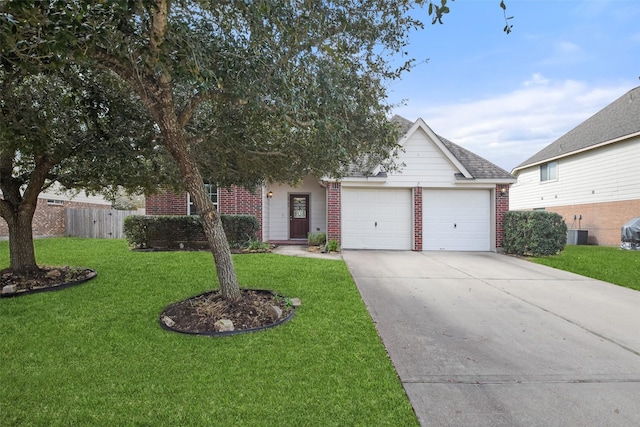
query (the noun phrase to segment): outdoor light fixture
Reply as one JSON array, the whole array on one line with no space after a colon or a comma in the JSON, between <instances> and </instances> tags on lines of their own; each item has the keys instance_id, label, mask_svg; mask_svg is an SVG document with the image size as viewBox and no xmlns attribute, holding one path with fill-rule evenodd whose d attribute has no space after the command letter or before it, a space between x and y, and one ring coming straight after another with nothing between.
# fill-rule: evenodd
<instances>
[{"instance_id":1,"label":"outdoor light fixture","mask_svg":"<svg viewBox=\"0 0 640 427\"><path fill-rule=\"evenodd\" d=\"M267 198L272 198L273 196L273 192L271 191L270 190L267 194Z\"/></svg>"},{"instance_id":2,"label":"outdoor light fixture","mask_svg":"<svg viewBox=\"0 0 640 427\"><path fill-rule=\"evenodd\" d=\"M502 187L500 191L501 195L506 195L507 192L507 188L506 187Z\"/></svg>"}]
</instances>

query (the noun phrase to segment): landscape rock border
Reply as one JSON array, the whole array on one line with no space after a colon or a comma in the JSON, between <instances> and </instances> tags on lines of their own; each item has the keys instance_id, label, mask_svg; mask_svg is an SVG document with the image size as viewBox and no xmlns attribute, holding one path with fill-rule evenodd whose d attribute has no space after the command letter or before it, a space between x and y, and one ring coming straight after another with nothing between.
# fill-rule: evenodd
<instances>
[{"instance_id":1,"label":"landscape rock border","mask_svg":"<svg viewBox=\"0 0 640 427\"><path fill-rule=\"evenodd\" d=\"M80 267L75 267L84 271L89 271L88 276L82 279L64 283L54 286L48 286L39 288L31 289L27 289L21 290L14 292L5 292L4 287L0 290L0 298L9 298L27 295L44 292L56 291L65 289L85 283L93 279L97 276L97 271L90 268Z\"/></svg>"},{"instance_id":2,"label":"landscape rock border","mask_svg":"<svg viewBox=\"0 0 640 427\"><path fill-rule=\"evenodd\" d=\"M179 329L167 324L172 322L165 322L165 313L168 309L176 304L203 296L209 294L217 292L217 290L210 290L205 292L189 297L175 303L170 304L163 309L158 317L158 322L162 329L173 332L189 335L197 335L215 337L230 336L261 331L276 327L285 323L292 319L295 314L297 306L294 306L290 313L286 316L271 324L254 328L240 329L229 331L214 331L196 332ZM275 296L284 297L273 291L262 289L246 289L252 291L269 293Z\"/></svg>"}]
</instances>

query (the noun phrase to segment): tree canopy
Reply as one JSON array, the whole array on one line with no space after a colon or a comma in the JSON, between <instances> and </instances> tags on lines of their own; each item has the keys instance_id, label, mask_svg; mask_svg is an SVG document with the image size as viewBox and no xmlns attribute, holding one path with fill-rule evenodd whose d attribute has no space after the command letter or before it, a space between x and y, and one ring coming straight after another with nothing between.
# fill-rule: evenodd
<instances>
[{"instance_id":1,"label":"tree canopy","mask_svg":"<svg viewBox=\"0 0 640 427\"><path fill-rule=\"evenodd\" d=\"M30 74L3 64L0 68L0 188L3 197L0 201L0 214L9 226L12 268L16 270L32 270L36 268L32 245L31 223L39 194L56 183L57 188L78 189L115 194L120 187L132 192L139 192L157 185L157 176L164 167L165 161L158 143L159 134L139 101L129 93L119 80L100 70L93 71L72 66Z\"/></svg>"},{"instance_id":2,"label":"tree canopy","mask_svg":"<svg viewBox=\"0 0 640 427\"><path fill-rule=\"evenodd\" d=\"M204 178L220 185L235 184L250 185L265 180L294 182L307 174L340 176L351 162L364 159L374 162L387 158L399 135L389 117L386 84L413 65L406 51L409 32L424 25L411 16L412 7L427 5L436 23L449 11L446 1L371 0L287 1L247 0L25 0L0 2L0 47L3 60L21 68L77 63L92 68L107 69L119 76L139 97L161 133L163 144L176 161L185 185L199 211L212 250L223 295L228 301L239 298L237 281L220 220L204 188ZM397 57L403 58L400 66L394 66Z\"/></svg>"}]
</instances>

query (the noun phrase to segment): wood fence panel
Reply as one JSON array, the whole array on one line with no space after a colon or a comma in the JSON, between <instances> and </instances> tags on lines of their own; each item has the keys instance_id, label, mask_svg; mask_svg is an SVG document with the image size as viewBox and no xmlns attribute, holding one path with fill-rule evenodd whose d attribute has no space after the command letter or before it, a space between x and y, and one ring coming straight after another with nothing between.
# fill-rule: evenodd
<instances>
[{"instance_id":1,"label":"wood fence panel","mask_svg":"<svg viewBox=\"0 0 640 427\"><path fill-rule=\"evenodd\" d=\"M138 214L138 211L128 211L108 209L90 208L65 208L65 236L72 237L105 238L124 238L123 227L124 219L129 216Z\"/></svg>"}]
</instances>

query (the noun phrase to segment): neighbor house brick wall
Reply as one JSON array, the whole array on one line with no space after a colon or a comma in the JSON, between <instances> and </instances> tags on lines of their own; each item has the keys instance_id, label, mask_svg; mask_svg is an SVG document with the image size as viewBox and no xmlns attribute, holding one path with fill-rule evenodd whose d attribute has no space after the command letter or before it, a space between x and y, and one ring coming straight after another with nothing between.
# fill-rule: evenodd
<instances>
[{"instance_id":1,"label":"neighbor house brick wall","mask_svg":"<svg viewBox=\"0 0 640 427\"><path fill-rule=\"evenodd\" d=\"M422 187L414 187L413 192L413 202L414 224L414 251L422 251L422 226L423 216Z\"/></svg>"},{"instance_id":2,"label":"neighbor house brick wall","mask_svg":"<svg viewBox=\"0 0 640 427\"><path fill-rule=\"evenodd\" d=\"M496 215L496 228L496 249L502 248L502 243L504 231L503 225L504 221L504 215L509 209L509 195L510 185L505 184L503 185L496 185L495 195Z\"/></svg>"},{"instance_id":3,"label":"neighbor house brick wall","mask_svg":"<svg viewBox=\"0 0 640 427\"><path fill-rule=\"evenodd\" d=\"M146 198L146 215L188 215L188 196L186 192L184 193L177 194L167 190L157 194L151 195Z\"/></svg>"},{"instance_id":4,"label":"neighbor house brick wall","mask_svg":"<svg viewBox=\"0 0 640 427\"><path fill-rule=\"evenodd\" d=\"M341 238L341 183L337 182L331 182L327 184L327 241L336 240L340 246Z\"/></svg>"},{"instance_id":5,"label":"neighbor house brick wall","mask_svg":"<svg viewBox=\"0 0 640 427\"><path fill-rule=\"evenodd\" d=\"M62 200L62 204L57 203L53 204L48 202L48 199L39 198L37 204L32 223L33 237L40 237L65 236L65 208L87 208L112 209L110 205L86 203ZM8 237L9 233L7 224L4 219L0 219L0 237Z\"/></svg>"},{"instance_id":6,"label":"neighbor house brick wall","mask_svg":"<svg viewBox=\"0 0 640 427\"><path fill-rule=\"evenodd\" d=\"M262 200L261 187L257 187L253 192L242 187L233 186L229 188L220 188L218 191L218 209L221 214L233 214L252 215L257 218L259 225L259 230L257 236L262 236L263 221L262 208Z\"/></svg>"},{"instance_id":7,"label":"neighbor house brick wall","mask_svg":"<svg viewBox=\"0 0 640 427\"><path fill-rule=\"evenodd\" d=\"M566 224L569 229L580 229L588 231L588 243L593 245L616 246L620 244L621 240L621 227L627 222L633 218L640 217L640 200L631 200L626 201L560 206L546 208L547 211L555 212L563 216ZM576 218L574 221L574 214Z\"/></svg>"}]
</instances>

